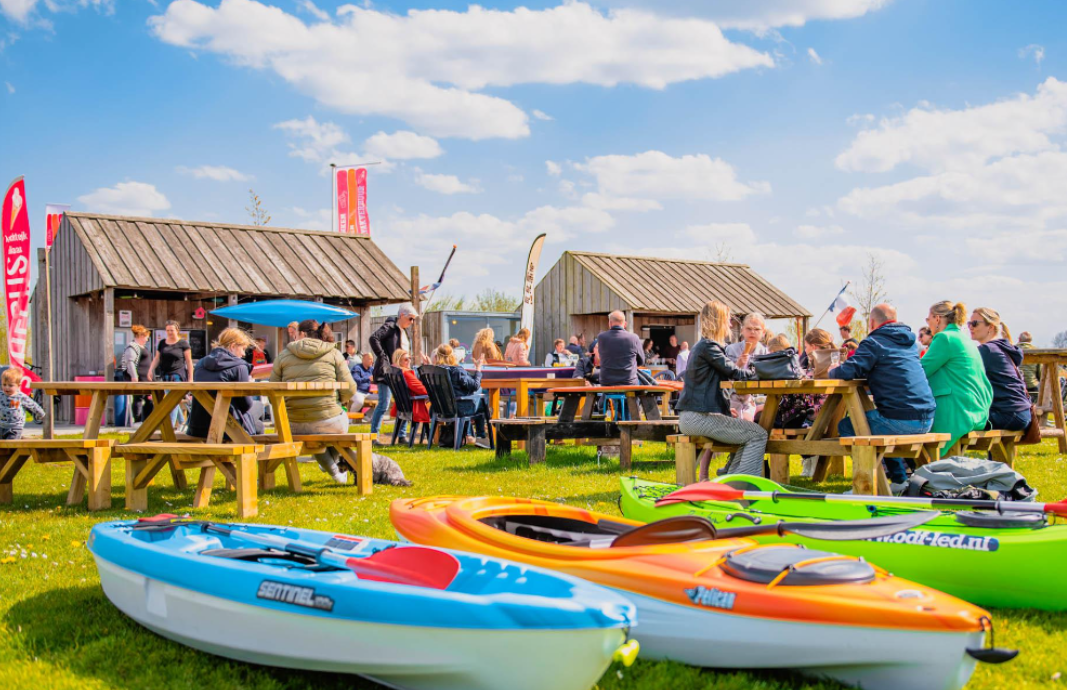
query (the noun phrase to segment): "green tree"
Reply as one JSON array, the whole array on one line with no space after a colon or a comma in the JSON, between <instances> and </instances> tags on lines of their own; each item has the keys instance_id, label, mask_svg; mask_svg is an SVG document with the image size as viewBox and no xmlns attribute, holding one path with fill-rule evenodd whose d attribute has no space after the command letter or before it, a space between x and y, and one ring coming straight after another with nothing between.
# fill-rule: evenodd
<instances>
[{"instance_id":1,"label":"green tree","mask_svg":"<svg viewBox=\"0 0 1067 690\"><path fill-rule=\"evenodd\" d=\"M445 293L439 296L435 295L432 301L423 308L424 313L446 311L461 311L470 306L466 304L466 299L464 295L455 296Z\"/></svg>"},{"instance_id":2,"label":"green tree","mask_svg":"<svg viewBox=\"0 0 1067 690\"><path fill-rule=\"evenodd\" d=\"M503 291L491 288L487 288L476 296L470 307L471 311L492 312L514 312L520 307L521 302L520 298L510 295Z\"/></svg>"}]
</instances>

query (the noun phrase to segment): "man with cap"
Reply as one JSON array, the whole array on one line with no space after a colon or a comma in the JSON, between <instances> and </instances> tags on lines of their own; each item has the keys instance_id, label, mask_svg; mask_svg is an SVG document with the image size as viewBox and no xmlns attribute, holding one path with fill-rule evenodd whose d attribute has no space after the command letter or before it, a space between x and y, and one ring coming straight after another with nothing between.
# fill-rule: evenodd
<instances>
[{"instance_id":1,"label":"man with cap","mask_svg":"<svg viewBox=\"0 0 1067 690\"><path fill-rule=\"evenodd\" d=\"M411 303L404 303L399 306L397 317L390 316L369 338L370 345L375 357L372 379L378 386L378 403L371 417L370 433L378 434L382 420L391 403L392 393L388 386L386 376L394 352L398 349L411 350L410 344L406 329L411 326L418 317L418 312ZM407 443L406 422L397 421L401 426L398 442ZM388 445L375 439L374 445Z\"/></svg>"}]
</instances>

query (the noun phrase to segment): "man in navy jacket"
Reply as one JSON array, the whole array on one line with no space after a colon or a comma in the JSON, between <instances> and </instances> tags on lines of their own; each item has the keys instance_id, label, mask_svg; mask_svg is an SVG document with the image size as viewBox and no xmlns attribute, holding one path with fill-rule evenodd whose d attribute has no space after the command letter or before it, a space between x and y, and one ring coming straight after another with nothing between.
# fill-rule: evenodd
<instances>
[{"instance_id":1,"label":"man in navy jacket","mask_svg":"<svg viewBox=\"0 0 1067 690\"><path fill-rule=\"evenodd\" d=\"M896 309L888 304L880 304L872 309L868 322L869 333L849 359L828 373L829 378L841 380L865 379L877 408L866 413L871 433L877 435L901 435L927 433L932 425L936 406L934 398L919 358L916 336L909 327L896 321ZM907 480L904 460L899 458L886 458L885 463L889 480L895 484L904 484ZM855 436L852 419L843 419L839 426L840 436Z\"/></svg>"}]
</instances>

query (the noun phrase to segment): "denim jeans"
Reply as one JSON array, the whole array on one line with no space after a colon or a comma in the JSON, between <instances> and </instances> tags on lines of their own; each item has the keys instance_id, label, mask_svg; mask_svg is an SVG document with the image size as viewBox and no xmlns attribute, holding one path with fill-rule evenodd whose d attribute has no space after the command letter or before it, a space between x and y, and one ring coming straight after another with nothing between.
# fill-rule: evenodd
<instances>
[{"instance_id":1,"label":"denim jeans","mask_svg":"<svg viewBox=\"0 0 1067 690\"><path fill-rule=\"evenodd\" d=\"M175 373L164 374L157 380L169 382L185 382L186 378L181 374ZM175 408L171 411L170 416L172 426L177 424L179 412L179 406L175 406ZM170 392L168 390L165 394Z\"/></svg>"},{"instance_id":2,"label":"denim jeans","mask_svg":"<svg viewBox=\"0 0 1067 690\"><path fill-rule=\"evenodd\" d=\"M987 425L987 429L1012 431L1025 431L1029 426L1031 419L1031 411L1029 409L1017 411L1005 411L991 410L989 416L989 421Z\"/></svg>"},{"instance_id":3,"label":"denim jeans","mask_svg":"<svg viewBox=\"0 0 1067 690\"><path fill-rule=\"evenodd\" d=\"M865 412L872 435L897 435L920 434L929 432L933 422L933 416L924 419L914 420L900 420L888 418L884 416L876 410ZM900 483L907 481L906 466L903 458L885 458L884 463L889 482ZM851 418L846 418L841 421L838 427L839 435L843 437L856 436Z\"/></svg>"},{"instance_id":4,"label":"denim jeans","mask_svg":"<svg viewBox=\"0 0 1067 690\"><path fill-rule=\"evenodd\" d=\"M388 385L383 382L378 384L378 402L372 414L370 424L370 433L378 434L383 418L390 408L392 400L392 392ZM407 422L402 422L398 420L396 424L401 425L399 439L407 437L406 430Z\"/></svg>"}]
</instances>

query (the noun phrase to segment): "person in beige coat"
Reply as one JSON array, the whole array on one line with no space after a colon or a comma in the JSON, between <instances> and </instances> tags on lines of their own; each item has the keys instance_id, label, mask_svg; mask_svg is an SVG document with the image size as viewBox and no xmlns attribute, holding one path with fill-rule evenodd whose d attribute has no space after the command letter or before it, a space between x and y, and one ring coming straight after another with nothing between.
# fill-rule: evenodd
<instances>
[{"instance_id":1,"label":"person in beige coat","mask_svg":"<svg viewBox=\"0 0 1067 690\"><path fill-rule=\"evenodd\" d=\"M342 354L335 348L333 333L329 326L310 319L299 322L298 339L288 344L276 358L270 378L274 382L336 382L347 384L337 394L309 397L291 398L285 401L293 434L314 434L347 433L349 426L347 414L341 405L348 402L356 392L356 385ZM321 468L339 483L347 483L347 473L341 471L337 451L330 448L315 456Z\"/></svg>"}]
</instances>

